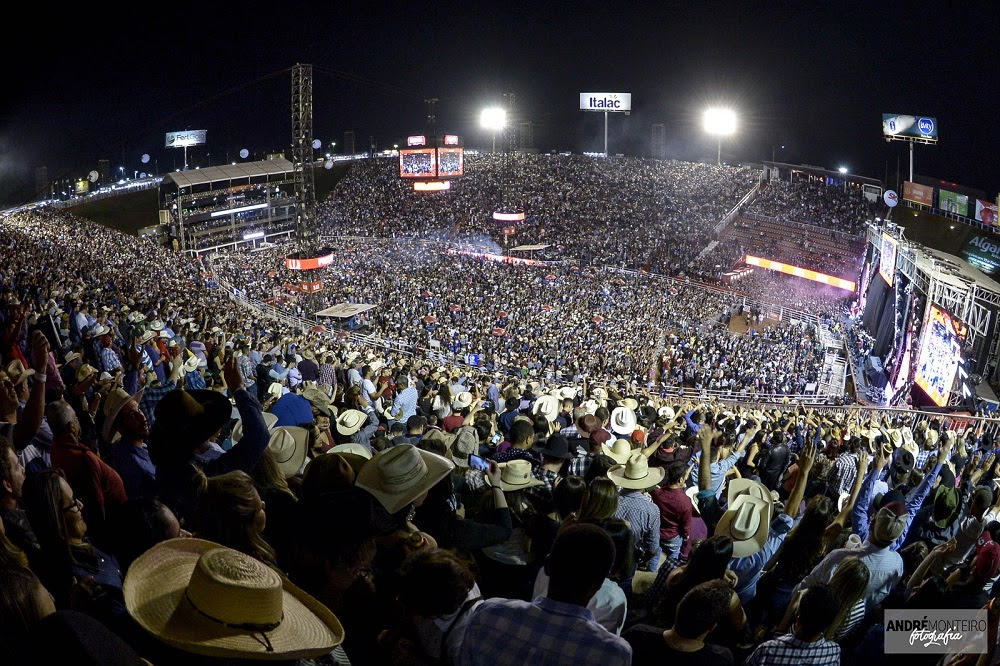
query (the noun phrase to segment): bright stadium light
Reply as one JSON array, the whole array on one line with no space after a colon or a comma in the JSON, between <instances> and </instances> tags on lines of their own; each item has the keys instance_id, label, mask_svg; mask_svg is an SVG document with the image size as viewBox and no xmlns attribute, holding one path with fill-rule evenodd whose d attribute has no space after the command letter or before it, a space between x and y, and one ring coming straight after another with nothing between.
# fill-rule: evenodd
<instances>
[{"instance_id":1,"label":"bright stadium light","mask_svg":"<svg viewBox=\"0 0 1000 666\"><path fill-rule=\"evenodd\" d=\"M843 166L839 167L839 172L842 174L847 174L848 172L848 168Z\"/></svg>"},{"instance_id":2,"label":"bright stadium light","mask_svg":"<svg viewBox=\"0 0 1000 666\"><path fill-rule=\"evenodd\" d=\"M717 136L717 164L721 165L721 141L723 136L730 135L736 131L736 116L733 110L717 108L706 109L703 115L704 128L706 132Z\"/></svg>"},{"instance_id":3,"label":"bright stadium light","mask_svg":"<svg viewBox=\"0 0 1000 666\"><path fill-rule=\"evenodd\" d=\"M480 119L481 126L492 131L492 151L495 152L495 141L497 132L503 130L506 125L506 112L503 108L495 107L485 109L481 112Z\"/></svg>"}]
</instances>

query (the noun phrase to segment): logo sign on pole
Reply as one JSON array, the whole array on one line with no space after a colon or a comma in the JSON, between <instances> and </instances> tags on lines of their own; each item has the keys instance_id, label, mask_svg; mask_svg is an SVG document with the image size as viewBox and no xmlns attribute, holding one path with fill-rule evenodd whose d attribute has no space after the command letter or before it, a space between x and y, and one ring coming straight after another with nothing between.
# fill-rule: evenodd
<instances>
[{"instance_id":1,"label":"logo sign on pole","mask_svg":"<svg viewBox=\"0 0 1000 666\"><path fill-rule=\"evenodd\" d=\"M886 190L883 195L883 199L886 205L891 208L895 207L899 203L899 199L897 193L892 190Z\"/></svg>"},{"instance_id":2,"label":"logo sign on pole","mask_svg":"<svg viewBox=\"0 0 1000 666\"><path fill-rule=\"evenodd\" d=\"M631 93L610 93L596 92L594 93L580 93L580 109L586 111L609 112L631 112Z\"/></svg>"},{"instance_id":3,"label":"logo sign on pole","mask_svg":"<svg viewBox=\"0 0 1000 666\"><path fill-rule=\"evenodd\" d=\"M426 146L426 137L421 135L419 136L407 136L407 146Z\"/></svg>"},{"instance_id":4,"label":"logo sign on pole","mask_svg":"<svg viewBox=\"0 0 1000 666\"><path fill-rule=\"evenodd\" d=\"M456 135L450 135L446 134L443 139L444 145L449 146L459 146L459 137Z\"/></svg>"},{"instance_id":5,"label":"logo sign on pole","mask_svg":"<svg viewBox=\"0 0 1000 666\"><path fill-rule=\"evenodd\" d=\"M907 140L921 142L936 143L938 139L938 130L936 118L920 116L891 114L882 114L882 121L883 136L888 139Z\"/></svg>"},{"instance_id":6,"label":"logo sign on pole","mask_svg":"<svg viewBox=\"0 0 1000 666\"><path fill-rule=\"evenodd\" d=\"M165 147L170 148L177 148L205 144L207 140L207 130L190 130L188 131L170 132L166 133Z\"/></svg>"}]
</instances>

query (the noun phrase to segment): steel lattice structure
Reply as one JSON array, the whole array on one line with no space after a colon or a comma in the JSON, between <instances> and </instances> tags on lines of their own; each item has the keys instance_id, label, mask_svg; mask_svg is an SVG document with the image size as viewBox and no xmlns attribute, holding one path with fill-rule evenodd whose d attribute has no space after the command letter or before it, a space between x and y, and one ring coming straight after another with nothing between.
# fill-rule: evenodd
<instances>
[{"instance_id":1,"label":"steel lattice structure","mask_svg":"<svg viewBox=\"0 0 1000 666\"><path fill-rule=\"evenodd\" d=\"M296 239L299 251L307 253L316 251L318 239L315 221L315 209L316 203L314 173L313 145L313 74L312 65L297 64L292 68L291 87L292 160L295 170L296 209L295 222Z\"/></svg>"}]
</instances>

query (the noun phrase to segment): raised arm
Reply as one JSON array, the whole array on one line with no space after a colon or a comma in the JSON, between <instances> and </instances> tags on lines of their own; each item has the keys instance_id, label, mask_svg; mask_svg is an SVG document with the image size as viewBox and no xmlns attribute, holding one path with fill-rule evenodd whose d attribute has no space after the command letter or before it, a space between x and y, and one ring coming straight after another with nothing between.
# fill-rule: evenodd
<instances>
[{"instance_id":1,"label":"raised arm","mask_svg":"<svg viewBox=\"0 0 1000 666\"><path fill-rule=\"evenodd\" d=\"M797 514L804 495L806 485L808 481L808 476L816 456L816 446L812 444L807 444L802 450L798 459L798 465L799 473L786 505L785 514L794 519Z\"/></svg>"}]
</instances>

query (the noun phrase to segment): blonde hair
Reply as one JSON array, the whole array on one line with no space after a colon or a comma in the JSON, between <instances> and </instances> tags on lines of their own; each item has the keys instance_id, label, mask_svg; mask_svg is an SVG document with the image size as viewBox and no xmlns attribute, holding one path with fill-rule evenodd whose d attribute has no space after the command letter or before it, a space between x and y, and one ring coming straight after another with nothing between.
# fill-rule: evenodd
<instances>
[{"instance_id":1,"label":"blonde hair","mask_svg":"<svg viewBox=\"0 0 1000 666\"><path fill-rule=\"evenodd\" d=\"M870 581L870 572L866 564L856 557L850 557L843 560L834 573L829 584L841 600L841 606L826 633L826 639L835 640L851 611L864 594Z\"/></svg>"}]
</instances>

